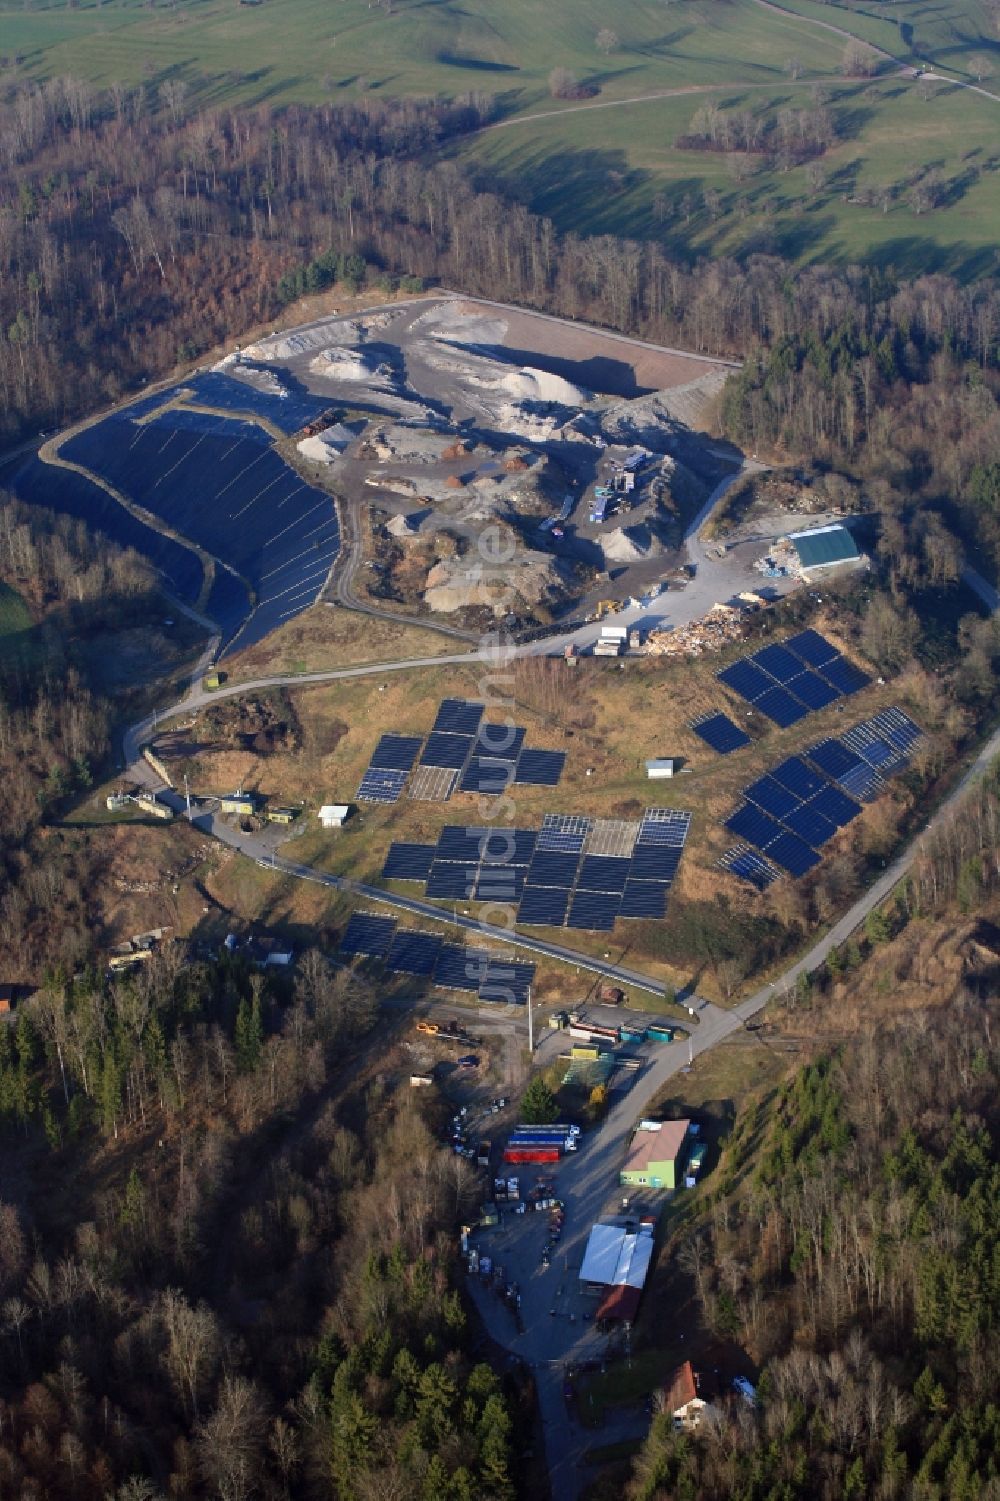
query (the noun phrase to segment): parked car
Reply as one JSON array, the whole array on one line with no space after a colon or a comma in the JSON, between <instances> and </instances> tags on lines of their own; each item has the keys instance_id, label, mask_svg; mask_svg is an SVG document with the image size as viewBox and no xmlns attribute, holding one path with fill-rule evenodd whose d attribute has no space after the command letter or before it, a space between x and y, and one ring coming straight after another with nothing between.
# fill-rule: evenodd
<instances>
[{"instance_id":1,"label":"parked car","mask_svg":"<svg viewBox=\"0 0 1000 1501\"><path fill-rule=\"evenodd\" d=\"M756 1389L748 1379L741 1376L733 1377L732 1386L733 1390L750 1406L755 1406L757 1399Z\"/></svg>"},{"instance_id":2,"label":"parked car","mask_svg":"<svg viewBox=\"0 0 1000 1501\"><path fill-rule=\"evenodd\" d=\"M479 1066L479 1058L475 1055L469 1055L463 1056L457 1060L457 1067L464 1069L473 1069Z\"/></svg>"}]
</instances>

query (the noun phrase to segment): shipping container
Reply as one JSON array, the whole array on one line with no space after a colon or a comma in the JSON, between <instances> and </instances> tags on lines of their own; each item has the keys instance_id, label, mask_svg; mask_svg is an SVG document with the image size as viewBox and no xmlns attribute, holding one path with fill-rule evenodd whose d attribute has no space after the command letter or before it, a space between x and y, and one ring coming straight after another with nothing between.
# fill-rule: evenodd
<instances>
[{"instance_id":1,"label":"shipping container","mask_svg":"<svg viewBox=\"0 0 1000 1501\"><path fill-rule=\"evenodd\" d=\"M559 1146L537 1145L531 1145L523 1146L509 1145L505 1151L504 1156L505 1161L512 1164L531 1164L558 1163L561 1154Z\"/></svg>"}]
</instances>

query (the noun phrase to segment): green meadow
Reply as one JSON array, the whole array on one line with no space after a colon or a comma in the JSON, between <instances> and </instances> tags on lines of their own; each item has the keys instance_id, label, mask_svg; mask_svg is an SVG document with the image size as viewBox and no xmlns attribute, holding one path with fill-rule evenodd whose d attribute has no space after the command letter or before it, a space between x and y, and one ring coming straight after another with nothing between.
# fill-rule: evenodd
<instances>
[{"instance_id":1,"label":"green meadow","mask_svg":"<svg viewBox=\"0 0 1000 1501\"><path fill-rule=\"evenodd\" d=\"M939 268L967 277L992 271L1000 232L1000 102L956 85L977 82L1000 93L1000 47L996 23L979 0L858 0L850 4L781 0L778 10L752 0L503 0L259 0L182 0L150 5L141 0L78 0L73 6L27 0L0 10L4 79L81 75L101 86L146 84L151 107L168 81L186 85L182 107L302 103L411 95L449 97L475 92L495 95L502 124L445 148L475 171L482 187L500 187L574 232L654 236L674 255L779 253L800 262L870 260L908 272ZM699 106L706 102L773 120L781 109L831 109L837 139L816 163L774 168L765 158L677 148ZM837 27L912 64L943 70L955 85L922 80L883 59L870 82L842 78L845 40ZM588 92L582 99L552 99L547 80L556 67L568 69ZM614 31L613 45L598 46L601 29Z\"/></svg>"}]
</instances>

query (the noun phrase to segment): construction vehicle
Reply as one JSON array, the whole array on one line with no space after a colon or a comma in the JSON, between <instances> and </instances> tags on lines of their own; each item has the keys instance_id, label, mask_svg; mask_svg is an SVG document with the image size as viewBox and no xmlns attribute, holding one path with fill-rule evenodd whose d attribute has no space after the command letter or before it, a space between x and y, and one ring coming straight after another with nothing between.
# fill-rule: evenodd
<instances>
[{"instance_id":1,"label":"construction vehicle","mask_svg":"<svg viewBox=\"0 0 1000 1501\"><path fill-rule=\"evenodd\" d=\"M437 1035L440 1030L438 1024L422 1019L417 1021L416 1026L416 1030L421 1033L431 1036Z\"/></svg>"},{"instance_id":2,"label":"construction vehicle","mask_svg":"<svg viewBox=\"0 0 1000 1501\"><path fill-rule=\"evenodd\" d=\"M591 621L599 621L608 615L616 612L620 607L619 601L612 599L603 599L598 601L592 613L588 618Z\"/></svg>"}]
</instances>

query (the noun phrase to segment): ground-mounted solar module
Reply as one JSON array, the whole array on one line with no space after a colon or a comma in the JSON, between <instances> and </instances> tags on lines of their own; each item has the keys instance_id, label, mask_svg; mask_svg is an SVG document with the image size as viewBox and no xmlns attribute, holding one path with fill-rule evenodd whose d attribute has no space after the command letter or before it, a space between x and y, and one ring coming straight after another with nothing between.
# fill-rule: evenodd
<instances>
[{"instance_id":1,"label":"ground-mounted solar module","mask_svg":"<svg viewBox=\"0 0 1000 1501\"><path fill-rule=\"evenodd\" d=\"M843 735L843 742L848 749L854 751L871 767L884 774L891 774L905 765L906 757L884 738L873 731L868 721L855 726Z\"/></svg>"},{"instance_id":2,"label":"ground-mounted solar module","mask_svg":"<svg viewBox=\"0 0 1000 1501\"><path fill-rule=\"evenodd\" d=\"M837 649L811 627L783 642L785 648L811 667L819 667L839 656Z\"/></svg>"},{"instance_id":3,"label":"ground-mounted solar module","mask_svg":"<svg viewBox=\"0 0 1000 1501\"><path fill-rule=\"evenodd\" d=\"M893 706L878 712L868 722L874 731L883 736L897 749L907 754L912 751L923 738L923 732L913 720L897 707Z\"/></svg>"},{"instance_id":4,"label":"ground-mounted solar module","mask_svg":"<svg viewBox=\"0 0 1000 1501\"><path fill-rule=\"evenodd\" d=\"M462 776L460 787L462 791L482 795L495 796L502 795L514 780L516 768L515 761L503 760L494 757L473 755L466 766Z\"/></svg>"},{"instance_id":5,"label":"ground-mounted solar module","mask_svg":"<svg viewBox=\"0 0 1000 1501\"><path fill-rule=\"evenodd\" d=\"M389 804L398 801L406 782L409 772L386 769L375 769L369 768L362 777L356 796L358 801L364 801Z\"/></svg>"},{"instance_id":6,"label":"ground-mounted solar module","mask_svg":"<svg viewBox=\"0 0 1000 1501\"><path fill-rule=\"evenodd\" d=\"M526 733L525 727L521 726L490 722L485 722L480 725L474 746L474 752L480 755L515 761L522 749Z\"/></svg>"},{"instance_id":7,"label":"ground-mounted solar module","mask_svg":"<svg viewBox=\"0 0 1000 1501\"><path fill-rule=\"evenodd\" d=\"M722 712L704 716L692 722L690 727L703 741L720 754L725 755L751 744L751 738Z\"/></svg>"},{"instance_id":8,"label":"ground-mounted solar module","mask_svg":"<svg viewBox=\"0 0 1000 1501\"><path fill-rule=\"evenodd\" d=\"M533 886L562 888L567 890L573 886L579 861L578 854L553 850L544 850L536 847L527 875L528 884Z\"/></svg>"},{"instance_id":9,"label":"ground-mounted solar module","mask_svg":"<svg viewBox=\"0 0 1000 1501\"><path fill-rule=\"evenodd\" d=\"M808 715L808 709L796 699L783 687L775 686L754 701L754 707L765 715L781 728L788 728Z\"/></svg>"},{"instance_id":10,"label":"ground-mounted solar module","mask_svg":"<svg viewBox=\"0 0 1000 1501\"><path fill-rule=\"evenodd\" d=\"M412 930L399 929L396 934L386 960L387 969L394 973L403 973L430 977L433 973L442 943L440 935Z\"/></svg>"},{"instance_id":11,"label":"ground-mounted solar module","mask_svg":"<svg viewBox=\"0 0 1000 1501\"><path fill-rule=\"evenodd\" d=\"M460 770L465 766L470 754L472 742L469 736L436 731L429 735L421 756L421 765L450 768Z\"/></svg>"},{"instance_id":12,"label":"ground-mounted solar module","mask_svg":"<svg viewBox=\"0 0 1000 1501\"><path fill-rule=\"evenodd\" d=\"M765 774L743 790L745 798L756 805L775 818L782 819L799 805L800 798L769 774Z\"/></svg>"},{"instance_id":13,"label":"ground-mounted solar module","mask_svg":"<svg viewBox=\"0 0 1000 1501\"><path fill-rule=\"evenodd\" d=\"M842 790L851 797L863 802L873 802L885 789L886 783L882 776L869 764L859 759L856 765L833 779Z\"/></svg>"},{"instance_id":14,"label":"ground-mounted solar module","mask_svg":"<svg viewBox=\"0 0 1000 1501\"><path fill-rule=\"evenodd\" d=\"M371 769L384 769L409 771L415 762L422 743L422 737L391 734L383 734L376 746L369 763Z\"/></svg>"},{"instance_id":15,"label":"ground-mounted solar module","mask_svg":"<svg viewBox=\"0 0 1000 1501\"><path fill-rule=\"evenodd\" d=\"M427 897L433 899L458 900L472 900L479 866L450 861L435 861L428 875L425 891Z\"/></svg>"},{"instance_id":16,"label":"ground-mounted solar module","mask_svg":"<svg viewBox=\"0 0 1000 1501\"><path fill-rule=\"evenodd\" d=\"M615 894L577 889L573 897L567 918L567 927L589 931L609 931L613 929L619 906L620 894Z\"/></svg>"},{"instance_id":17,"label":"ground-mounted solar module","mask_svg":"<svg viewBox=\"0 0 1000 1501\"><path fill-rule=\"evenodd\" d=\"M657 807L646 809L641 820L636 842L637 846L652 844L661 845L682 849L686 841L691 821L691 814L685 810Z\"/></svg>"},{"instance_id":18,"label":"ground-mounted solar module","mask_svg":"<svg viewBox=\"0 0 1000 1501\"><path fill-rule=\"evenodd\" d=\"M566 757L564 752L526 748L521 751L517 764L515 779L516 783L523 785L556 786L561 777Z\"/></svg>"},{"instance_id":19,"label":"ground-mounted solar module","mask_svg":"<svg viewBox=\"0 0 1000 1501\"><path fill-rule=\"evenodd\" d=\"M839 739L828 738L811 747L804 753L810 761L829 777L835 780L845 773L850 771L860 763L860 758L846 748Z\"/></svg>"},{"instance_id":20,"label":"ground-mounted solar module","mask_svg":"<svg viewBox=\"0 0 1000 1501\"><path fill-rule=\"evenodd\" d=\"M612 857L587 855L582 861L577 881L577 889L621 894L628 878L632 860L627 857Z\"/></svg>"},{"instance_id":21,"label":"ground-mounted solar module","mask_svg":"<svg viewBox=\"0 0 1000 1501\"><path fill-rule=\"evenodd\" d=\"M828 706L840 697L839 692L816 672L808 670L801 673L786 684L786 688L813 713Z\"/></svg>"},{"instance_id":22,"label":"ground-mounted solar module","mask_svg":"<svg viewBox=\"0 0 1000 1501\"><path fill-rule=\"evenodd\" d=\"M534 964L518 961L491 953L488 960L486 971L480 982L478 993L479 1001L502 1005L506 1004L523 1005L527 1003L529 990L534 978L535 970Z\"/></svg>"},{"instance_id":23,"label":"ground-mounted solar module","mask_svg":"<svg viewBox=\"0 0 1000 1501\"><path fill-rule=\"evenodd\" d=\"M479 826L455 826L447 825L440 832L436 849L436 860L441 861L453 861L477 866L481 861L484 842L491 831Z\"/></svg>"},{"instance_id":24,"label":"ground-mounted solar module","mask_svg":"<svg viewBox=\"0 0 1000 1501\"><path fill-rule=\"evenodd\" d=\"M536 851L560 851L566 853L578 853L582 850L584 843L592 828L592 820L585 816L561 814L545 814L536 842Z\"/></svg>"},{"instance_id":25,"label":"ground-mounted solar module","mask_svg":"<svg viewBox=\"0 0 1000 1501\"><path fill-rule=\"evenodd\" d=\"M842 694L848 696L857 692L871 682L871 678L859 668L845 658L838 657L823 665L820 670L822 676L826 679Z\"/></svg>"},{"instance_id":26,"label":"ground-mounted solar module","mask_svg":"<svg viewBox=\"0 0 1000 1501\"><path fill-rule=\"evenodd\" d=\"M644 881L629 880L626 884L617 915L622 918L645 919L664 918L667 907L668 889L666 885Z\"/></svg>"},{"instance_id":27,"label":"ground-mounted solar module","mask_svg":"<svg viewBox=\"0 0 1000 1501\"><path fill-rule=\"evenodd\" d=\"M793 793L799 800L803 801L811 797L826 785L825 780L799 756L790 756L771 769L770 776Z\"/></svg>"},{"instance_id":28,"label":"ground-mounted solar module","mask_svg":"<svg viewBox=\"0 0 1000 1501\"><path fill-rule=\"evenodd\" d=\"M786 816L783 821L786 828L813 848L818 849L836 834L838 826L816 810L812 802L801 804Z\"/></svg>"},{"instance_id":29,"label":"ground-mounted solar module","mask_svg":"<svg viewBox=\"0 0 1000 1501\"><path fill-rule=\"evenodd\" d=\"M822 789L811 802L811 806L823 816L840 827L844 827L862 812L859 804L849 797L838 787L830 785Z\"/></svg>"},{"instance_id":30,"label":"ground-mounted solar module","mask_svg":"<svg viewBox=\"0 0 1000 1501\"><path fill-rule=\"evenodd\" d=\"M449 698L442 701L436 717L432 732L454 733L471 737L477 734L484 711L485 706L481 703L460 699Z\"/></svg>"},{"instance_id":31,"label":"ground-mounted solar module","mask_svg":"<svg viewBox=\"0 0 1000 1501\"><path fill-rule=\"evenodd\" d=\"M639 832L639 823L635 821L595 819L584 843L584 851L588 855L630 858Z\"/></svg>"},{"instance_id":32,"label":"ground-mounted solar module","mask_svg":"<svg viewBox=\"0 0 1000 1501\"><path fill-rule=\"evenodd\" d=\"M681 856L681 850L673 847L637 845L630 862L628 880L643 880L670 884L676 876Z\"/></svg>"},{"instance_id":33,"label":"ground-mounted solar module","mask_svg":"<svg viewBox=\"0 0 1000 1501\"><path fill-rule=\"evenodd\" d=\"M524 866L502 865L482 865L478 871L474 895L474 900L501 904L507 902L515 904L520 898L526 881L527 871Z\"/></svg>"},{"instance_id":34,"label":"ground-mounted solar module","mask_svg":"<svg viewBox=\"0 0 1000 1501\"><path fill-rule=\"evenodd\" d=\"M751 663L771 676L778 684L785 684L802 671L802 665L799 659L781 645L771 644L757 651L748 659Z\"/></svg>"},{"instance_id":35,"label":"ground-mounted solar module","mask_svg":"<svg viewBox=\"0 0 1000 1501\"><path fill-rule=\"evenodd\" d=\"M435 855L435 847L431 845L406 842L394 842L390 847L382 871L382 878L411 881L425 881L429 874Z\"/></svg>"},{"instance_id":36,"label":"ground-mounted solar module","mask_svg":"<svg viewBox=\"0 0 1000 1501\"><path fill-rule=\"evenodd\" d=\"M788 832L783 832L768 845L766 851L768 859L781 867L794 877L800 877L820 863L820 856L807 844L795 835Z\"/></svg>"},{"instance_id":37,"label":"ground-mounted solar module","mask_svg":"<svg viewBox=\"0 0 1000 1501\"><path fill-rule=\"evenodd\" d=\"M742 839L760 849L766 849L782 832L781 825L752 804L745 803L725 820L725 827Z\"/></svg>"},{"instance_id":38,"label":"ground-mounted solar module","mask_svg":"<svg viewBox=\"0 0 1000 1501\"><path fill-rule=\"evenodd\" d=\"M438 953L433 975L434 984L442 988L472 993L478 992L479 986L486 971L488 951L443 943Z\"/></svg>"},{"instance_id":39,"label":"ground-mounted solar module","mask_svg":"<svg viewBox=\"0 0 1000 1501\"><path fill-rule=\"evenodd\" d=\"M529 866L534 850L537 837L536 831L510 828L502 826L482 830L480 841L481 861L486 865L507 865Z\"/></svg>"},{"instance_id":40,"label":"ground-mounted solar module","mask_svg":"<svg viewBox=\"0 0 1000 1501\"><path fill-rule=\"evenodd\" d=\"M570 894L568 888L541 887L526 885L518 908L517 923L523 925L563 926L565 920Z\"/></svg>"},{"instance_id":41,"label":"ground-mounted solar module","mask_svg":"<svg viewBox=\"0 0 1000 1501\"><path fill-rule=\"evenodd\" d=\"M366 954L375 959L384 959L392 945L392 937L396 930L396 918L384 917L379 912L353 912L340 942L340 953L345 954Z\"/></svg>"},{"instance_id":42,"label":"ground-mounted solar module","mask_svg":"<svg viewBox=\"0 0 1000 1501\"><path fill-rule=\"evenodd\" d=\"M780 877L780 871L757 850L749 846L744 845L734 847L726 851L719 860L719 865L734 875L748 882L761 892Z\"/></svg>"},{"instance_id":43,"label":"ground-mounted solar module","mask_svg":"<svg viewBox=\"0 0 1000 1501\"><path fill-rule=\"evenodd\" d=\"M418 765L413 772L408 794L412 800L442 802L449 800L457 782L459 774L455 769L432 765Z\"/></svg>"},{"instance_id":44,"label":"ground-mounted solar module","mask_svg":"<svg viewBox=\"0 0 1000 1501\"><path fill-rule=\"evenodd\" d=\"M719 672L717 676L718 680L749 702L753 702L775 686L773 679L747 659L740 659Z\"/></svg>"}]
</instances>

